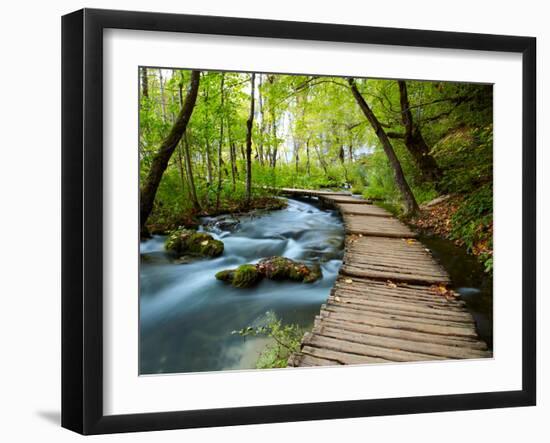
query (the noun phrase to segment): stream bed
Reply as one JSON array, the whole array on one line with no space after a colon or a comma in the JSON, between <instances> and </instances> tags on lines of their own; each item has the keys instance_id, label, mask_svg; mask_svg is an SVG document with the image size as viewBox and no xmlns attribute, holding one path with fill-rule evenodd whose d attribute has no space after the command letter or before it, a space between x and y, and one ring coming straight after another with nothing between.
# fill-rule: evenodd
<instances>
[{"instance_id":1,"label":"stream bed","mask_svg":"<svg viewBox=\"0 0 550 443\"><path fill-rule=\"evenodd\" d=\"M286 323L293 323L310 328L322 304L326 301L339 269L343 252L344 234L342 222L337 212L320 209L312 202L289 199L287 208L263 214L240 217L237 227L227 227L210 219L204 219L205 226L215 226L207 231L226 245L222 257L178 265L164 250L165 236L156 236L140 243L140 374L174 373L242 369L252 369L269 339L262 337L242 337L231 332L261 322L267 312L272 311ZM234 288L215 279L216 272L246 263L254 263L268 256L283 256L308 263L320 262L324 278L310 284L264 280L254 287L247 289Z\"/></svg>"}]
</instances>

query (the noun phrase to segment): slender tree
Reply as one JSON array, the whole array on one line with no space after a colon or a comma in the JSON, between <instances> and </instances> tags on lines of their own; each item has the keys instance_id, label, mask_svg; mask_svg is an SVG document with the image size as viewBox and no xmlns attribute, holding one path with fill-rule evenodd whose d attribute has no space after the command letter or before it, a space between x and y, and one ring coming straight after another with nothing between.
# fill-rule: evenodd
<instances>
[{"instance_id":1,"label":"slender tree","mask_svg":"<svg viewBox=\"0 0 550 443\"><path fill-rule=\"evenodd\" d=\"M189 87L186 98L177 118L168 135L164 140L152 160L149 172L141 189L140 194L140 227L142 233L146 233L146 222L152 210L157 190L164 172L172 155L180 140L185 132L196 102L200 79L200 71L192 71Z\"/></svg>"},{"instance_id":2,"label":"slender tree","mask_svg":"<svg viewBox=\"0 0 550 443\"><path fill-rule=\"evenodd\" d=\"M142 66L141 71L141 75L142 93L143 97L149 97L148 77L147 68Z\"/></svg>"},{"instance_id":3,"label":"slender tree","mask_svg":"<svg viewBox=\"0 0 550 443\"><path fill-rule=\"evenodd\" d=\"M189 181L189 185L188 187L189 191L189 195L193 205L196 211L201 211L201 207L198 199L195 185L194 180L192 161L190 152L190 148L188 138L186 132L184 135L184 148L185 146L184 152L186 159L187 174Z\"/></svg>"},{"instance_id":4,"label":"slender tree","mask_svg":"<svg viewBox=\"0 0 550 443\"><path fill-rule=\"evenodd\" d=\"M220 91L220 124L220 130L218 148L218 175L217 180L216 203L216 209L219 209L220 203L220 196L222 188L222 167L223 163L222 154L223 145L224 129L224 91L225 73L221 72Z\"/></svg>"},{"instance_id":5,"label":"slender tree","mask_svg":"<svg viewBox=\"0 0 550 443\"><path fill-rule=\"evenodd\" d=\"M250 111L246 126L247 126L246 143L246 205L249 206L251 201L252 176L251 173L252 166L251 162L252 144L252 134L254 114L254 106L255 84L255 73L251 73L251 83L250 106Z\"/></svg>"},{"instance_id":6,"label":"slender tree","mask_svg":"<svg viewBox=\"0 0 550 443\"><path fill-rule=\"evenodd\" d=\"M348 81L353 95L361 110L369 122L378 138L381 144L393 170L396 184L401 194L406 215L412 215L418 211L418 205L405 177L400 163L389 139L380 123L359 91L353 78L349 78Z\"/></svg>"}]
</instances>

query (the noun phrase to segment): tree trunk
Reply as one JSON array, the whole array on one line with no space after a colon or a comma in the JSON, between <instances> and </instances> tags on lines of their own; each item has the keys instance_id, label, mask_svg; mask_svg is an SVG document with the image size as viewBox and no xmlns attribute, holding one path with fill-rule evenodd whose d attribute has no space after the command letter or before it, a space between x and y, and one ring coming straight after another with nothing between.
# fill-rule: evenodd
<instances>
[{"instance_id":1,"label":"tree trunk","mask_svg":"<svg viewBox=\"0 0 550 443\"><path fill-rule=\"evenodd\" d=\"M165 105L164 88L164 80L162 74L162 69L159 69L159 76L161 105L163 118L163 121L166 122L166 109Z\"/></svg>"},{"instance_id":2,"label":"tree trunk","mask_svg":"<svg viewBox=\"0 0 550 443\"><path fill-rule=\"evenodd\" d=\"M306 169L308 176L310 173L310 159L309 138L306 141Z\"/></svg>"},{"instance_id":3,"label":"tree trunk","mask_svg":"<svg viewBox=\"0 0 550 443\"><path fill-rule=\"evenodd\" d=\"M251 90L250 109L250 113L247 122L246 147L246 205L249 206L251 201L251 186L252 188L251 163L252 139L252 135L254 112L254 97L255 75L253 72L251 75Z\"/></svg>"},{"instance_id":4,"label":"tree trunk","mask_svg":"<svg viewBox=\"0 0 550 443\"><path fill-rule=\"evenodd\" d=\"M319 146L316 146L315 148L318 158L320 164L324 171L326 177L328 174L327 165L325 161L324 162L323 157L321 154Z\"/></svg>"},{"instance_id":5,"label":"tree trunk","mask_svg":"<svg viewBox=\"0 0 550 443\"><path fill-rule=\"evenodd\" d=\"M235 157L236 155L234 143L230 142L230 159L231 163L232 183L232 190L235 191L236 189L236 179L237 173Z\"/></svg>"},{"instance_id":6,"label":"tree trunk","mask_svg":"<svg viewBox=\"0 0 550 443\"><path fill-rule=\"evenodd\" d=\"M177 152L178 158L177 164L180 175L180 179L182 188L182 195L183 201L185 204L185 199L184 195L186 186L185 185L185 176L183 166L182 152L181 145L181 140L179 144L178 142Z\"/></svg>"},{"instance_id":7,"label":"tree trunk","mask_svg":"<svg viewBox=\"0 0 550 443\"><path fill-rule=\"evenodd\" d=\"M295 169L297 173L299 169L299 160L300 160L299 156L299 152L300 144L299 142L295 140L294 143L294 149L295 165Z\"/></svg>"},{"instance_id":8,"label":"tree trunk","mask_svg":"<svg viewBox=\"0 0 550 443\"><path fill-rule=\"evenodd\" d=\"M265 126L264 115L264 111L262 93L262 73L259 76L258 97L259 95L259 108L261 121L260 126L260 139L258 147L259 157L259 162L263 167L264 161L264 145L263 147L264 139Z\"/></svg>"},{"instance_id":9,"label":"tree trunk","mask_svg":"<svg viewBox=\"0 0 550 443\"><path fill-rule=\"evenodd\" d=\"M236 153L234 143L232 138L231 129L231 122L230 117L228 112L227 119L227 133L229 149L232 180L232 190L235 191L236 189L236 178L237 174L236 163Z\"/></svg>"},{"instance_id":10,"label":"tree trunk","mask_svg":"<svg viewBox=\"0 0 550 443\"><path fill-rule=\"evenodd\" d=\"M211 156L211 150L209 138L208 131L206 131L205 141L206 159L207 180L207 184L209 187L213 180L213 174ZM209 117L208 108L209 110L208 102L209 96L208 92L208 87L207 87L204 94L205 104L205 114L206 120L205 125L209 125Z\"/></svg>"},{"instance_id":11,"label":"tree trunk","mask_svg":"<svg viewBox=\"0 0 550 443\"><path fill-rule=\"evenodd\" d=\"M406 83L405 81L399 80L398 82L400 94L401 118L405 128L404 143L406 147L411 154L416 164L420 170L423 178L428 181L436 182L440 180L442 174L440 169L432 155L430 154L430 150L422 135L420 128L415 124L411 112Z\"/></svg>"},{"instance_id":12,"label":"tree trunk","mask_svg":"<svg viewBox=\"0 0 550 443\"><path fill-rule=\"evenodd\" d=\"M147 68L142 66L141 70L141 74L142 92L142 96L147 98L149 97L148 80Z\"/></svg>"},{"instance_id":13,"label":"tree trunk","mask_svg":"<svg viewBox=\"0 0 550 443\"><path fill-rule=\"evenodd\" d=\"M274 168L276 167L277 159L277 153L278 149L277 142L277 131L276 118L276 114L274 109L271 110L272 126L272 131L273 145L272 150L271 167Z\"/></svg>"},{"instance_id":14,"label":"tree trunk","mask_svg":"<svg viewBox=\"0 0 550 443\"><path fill-rule=\"evenodd\" d=\"M222 188L222 150L223 146L224 126L224 87L225 73L221 72L220 92L221 96L220 101L220 134L218 148L218 178L216 197L216 209L219 209L220 201L220 196Z\"/></svg>"},{"instance_id":15,"label":"tree trunk","mask_svg":"<svg viewBox=\"0 0 550 443\"><path fill-rule=\"evenodd\" d=\"M360 108L373 128L387 156L394 173L396 184L402 196L406 215L411 215L418 211L418 205L404 175L402 168L389 139L386 134L380 123L357 88L354 78L349 78L348 81L353 95Z\"/></svg>"},{"instance_id":16,"label":"tree trunk","mask_svg":"<svg viewBox=\"0 0 550 443\"><path fill-rule=\"evenodd\" d=\"M201 207L197 197L192 166L192 162L187 134L184 134L185 147L184 152L186 160L187 173L189 181L189 186L188 186L190 198L192 202L194 208L199 212L201 211Z\"/></svg>"},{"instance_id":17,"label":"tree trunk","mask_svg":"<svg viewBox=\"0 0 550 443\"><path fill-rule=\"evenodd\" d=\"M144 184L141 189L140 196L140 226L141 232L146 232L146 222L153 208L155 196L163 174L173 153L186 129L195 105L200 81L200 71L192 71L189 89L184 103L181 109L177 119L168 135L161 145L159 149L153 157L150 169Z\"/></svg>"}]
</instances>

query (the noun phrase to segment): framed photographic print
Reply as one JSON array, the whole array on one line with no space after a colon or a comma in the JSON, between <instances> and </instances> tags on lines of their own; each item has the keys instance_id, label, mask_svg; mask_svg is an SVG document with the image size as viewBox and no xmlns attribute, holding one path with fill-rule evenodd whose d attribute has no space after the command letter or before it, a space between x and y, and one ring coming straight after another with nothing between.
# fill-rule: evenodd
<instances>
[{"instance_id":1,"label":"framed photographic print","mask_svg":"<svg viewBox=\"0 0 550 443\"><path fill-rule=\"evenodd\" d=\"M92 434L534 405L536 397L535 286L535 49L535 38L200 16L84 9L62 17L63 163L62 426L84 434Z\"/></svg>"}]
</instances>

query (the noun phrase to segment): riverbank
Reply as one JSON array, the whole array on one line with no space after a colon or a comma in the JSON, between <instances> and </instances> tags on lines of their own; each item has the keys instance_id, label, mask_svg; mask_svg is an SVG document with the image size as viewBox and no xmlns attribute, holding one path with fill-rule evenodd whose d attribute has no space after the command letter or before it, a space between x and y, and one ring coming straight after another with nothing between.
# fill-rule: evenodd
<instances>
[{"instance_id":1,"label":"riverbank","mask_svg":"<svg viewBox=\"0 0 550 443\"><path fill-rule=\"evenodd\" d=\"M171 231L180 227L195 229L201 224L200 217L214 217L222 215L241 216L258 211L263 211L280 210L287 206L286 200L278 197L264 196L257 196L252 198L249 204L246 204L244 200L240 199L231 200L223 199L217 208L214 202L207 203L201 207L201 211L197 211L192 208L187 208L180 211L175 211L172 207L164 209L162 205L158 205L149 218L147 224L147 233L141 237L146 238L150 235L165 235Z\"/></svg>"},{"instance_id":2,"label":"riverbank","mask_svg":"<svg viewBox=\"0 0 550 443\"><path fill-rule=\"evenodd\" d=\"M482 189L467 195L448 195L440 197L420 206L420 213L406 221L426 235L435 235L452 242L456 245L465 248L468 253L478 258L484 267L486 273L492 274L493 264L493 228L492 205L492 189Z\"/></svg>"}]
</instances>

